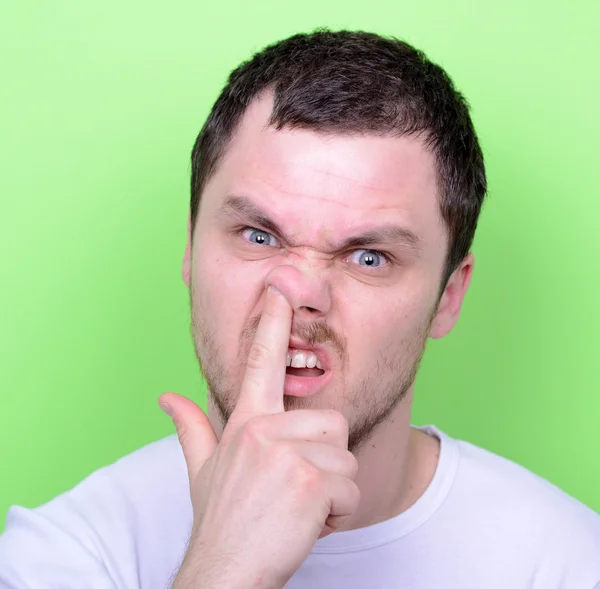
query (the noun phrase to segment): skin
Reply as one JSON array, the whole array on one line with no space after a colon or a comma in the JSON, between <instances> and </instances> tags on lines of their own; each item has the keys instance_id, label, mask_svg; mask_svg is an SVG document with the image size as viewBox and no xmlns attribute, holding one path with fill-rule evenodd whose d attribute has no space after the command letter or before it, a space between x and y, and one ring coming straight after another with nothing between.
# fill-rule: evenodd
<instances>
[{"instance_id":1,"label":"skin","mask_svg":"<svg viewBox=\"0 0 600 589\"><path fill-rule=\"evenodd\" d=\"M266 306L268 285L275 286L289 305L291 315L286 334L326 346L332 363L333 376L327 388L314 397L285 397L278 379L283 415L309 409L315 416L325 408L343 416L348 425L347 447L357 460L357 472L346 473L358 489L361 501L332 528L351 529L377 523L405 511L422 495L434 475L439 453L439 441L409 426L414 380L428 338L440 338L450 332L456 323L473 270L474 256L469 253L451 276L441 297L437 298L449 240L439 209L434 157L417 139L407 137L327 136L303 129L278 131L266 125L273 104L267 94L250 105L221 162L205 188L195 229L189 227L182 276L190 291L195 349L209 388L208 421L191 401L169 392L159 400L168 405L185 450L191 484L210 455L192 459L191 439L208 446L212 453L224 440L248 377L248 361ZM388 223L408 229L418 237L418 247L392 241L336 252L334 246L344 239ZM223 206L230 195L241 197L259 208L282 229L282 234L274 234L238 215L225 214ZM270 357L285 364L285 336L278 351ZM193 427L202 428L205 434L194 437ZM264 387L264 374L254 381ZM365 262L372 254L375 268Z\"/></svg>"}]
</instances>

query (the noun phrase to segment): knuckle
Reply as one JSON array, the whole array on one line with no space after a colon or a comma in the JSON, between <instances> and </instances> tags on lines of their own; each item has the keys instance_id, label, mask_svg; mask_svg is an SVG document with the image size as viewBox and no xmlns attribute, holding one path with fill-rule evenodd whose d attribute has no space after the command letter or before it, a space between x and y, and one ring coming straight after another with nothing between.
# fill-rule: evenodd
<instances>
[{"instance_id":1,"label":"knuckle","mask_svg":"<svg viewBox=\"0 0 600 589\"><path fill-rule=\"evenodd\" d=\"M242 434L245 443L259 443L264 440L266 433L266 423L260 416L249 418L249 420L243 426Z\"/></svg>"},{"instance_id":2,"label":"knuckle","mask_svg":"<svg viewBox=\"0 0 600 589\"><path fill-rule=\"evenodd\" d=\"M190 434L189 427L182 421L178 417L174 417L173 420L176 430L179 441L182 447L186 447L189 439Z\"/></svg>"},{"instance_id":3,"label":"knuckle","mask_svg":"<svg viewBox=\"0 0 600 589\"><path fill-rule=\"evenodd\" d=\"M264 344L260 342L253 342L250 348L247 360L247 364L248 368L253 369L258 369L263 368L268 361L271 355L269 348Z\"/></svg>"},{"instance_id":4,"label":"knuckle","mask_svg":"<svg viewBox=\"0 0 600 589\"><path fill-rule=\"evenodd\" d=\"M349 481L349 493L351 501L350 501L352 508L353 512L358 506L360 502L361 496L360 490L357 484L353 481Z\"/></svg>"},{"instance_id":5,"label":"knuckle","mask_svg":"<svg viewBox=\"0 0 600 589\"><path fill-rule=\"evenodd\" d=\"M282 443L280 442L273 446L271 459L276 464L288 467L289 468L295 469L299 466L300 458L295 450L290 444Z\"/></svg>"},{"instance_id":6,"label":"knuckle","mask_svg":"<svg viewBox=\"0 0 600 589\"><path fill-rule=\"evenodd\" d=\"M342 436L348 437L349 427L348 421L339 411L332 409L326 410L327 423L332 430Z\"/></svg>"},{"instance_id":7,"label":"knuckle","mask_svg":"<svg viewBox=\"0 0 600 589\"><path fill-rule=\"evenodd\" d=\"M278 311L271 306L267 305L263 308L262 315L268 318L269 319L277 320L279 315Z\"/></svg>"},{"instance_id":8,"label":"knuckle","mask_svg":"<svg viewBox=\"0 0 600 589\"><path fill-rule=\"evenodd\" d=\"M348 451L347 450L345 454L347 474L350 479L354 479L358 472L359 466L358 461L355 455Z\"/></svg>"},{"instance_id":9,"label":"knuckle","mask_svg":"<svg viewBox=\"0 0 600 589\"><path fill-rule=\"evenodd\" d=\"M303 461L300 465L299 463L294 470L295 483L298 489L304 494L312 495L322 493L323 487L323 482L321 472L311 464Z\"/></svg>"}]
</instances>

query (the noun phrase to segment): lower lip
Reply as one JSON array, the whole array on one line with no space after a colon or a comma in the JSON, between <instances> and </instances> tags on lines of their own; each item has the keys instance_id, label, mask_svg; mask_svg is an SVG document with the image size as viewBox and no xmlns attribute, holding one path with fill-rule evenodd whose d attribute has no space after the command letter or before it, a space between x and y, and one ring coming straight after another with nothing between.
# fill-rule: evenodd
<instances>
[{"instance_id":1,"label":"lower lip","mask_svg":"<svg viewBox=\"0 0 600 589\"><path fill-rule=\"evenodd\" d=\"M322 375L313 377L307 377L285 374L284 391L284 395L300 397L311 396L321 391L331 381L333 372L330 370L324 372Z\"/></svg>"}]
</instances>

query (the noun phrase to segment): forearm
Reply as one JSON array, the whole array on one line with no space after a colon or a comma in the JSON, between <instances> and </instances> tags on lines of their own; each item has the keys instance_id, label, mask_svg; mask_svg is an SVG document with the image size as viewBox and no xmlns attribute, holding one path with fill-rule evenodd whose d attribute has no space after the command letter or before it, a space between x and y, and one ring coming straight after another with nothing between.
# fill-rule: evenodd
<instances>
[{"instance_id":1,"label":"forearm","mask_svg":"<svg viewBox=\"0 0 600 589\"><path fill-rule=\"evenodd\" d=\"M210 541L201 539L192 539L179 571L171 589L283 589L285 582L266 585L268 577L266 567L263 573L257 571L255 566L252 570L244 569L243 565L240 565L234 555L226 555L216 554L211 550Z\"/></svg>"}]
</instances>

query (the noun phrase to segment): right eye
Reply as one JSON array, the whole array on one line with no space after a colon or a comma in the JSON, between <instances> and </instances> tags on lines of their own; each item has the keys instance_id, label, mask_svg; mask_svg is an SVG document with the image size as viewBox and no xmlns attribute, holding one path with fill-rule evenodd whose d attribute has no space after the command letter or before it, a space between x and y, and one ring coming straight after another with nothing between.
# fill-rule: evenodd
<instances>
[{"instance_id":1,"label":"right eye","mask_svg":"<svg viewBox=\"0 0 600 589\"><path fill-rule=\"evenodd\" d=\"M242 234L248 241L257 245L266 245L275 247L279 247L280 245L276 238L271 234L263 230L258 229L249 227L243 229Z\"/></svg>"}]
</instances>

